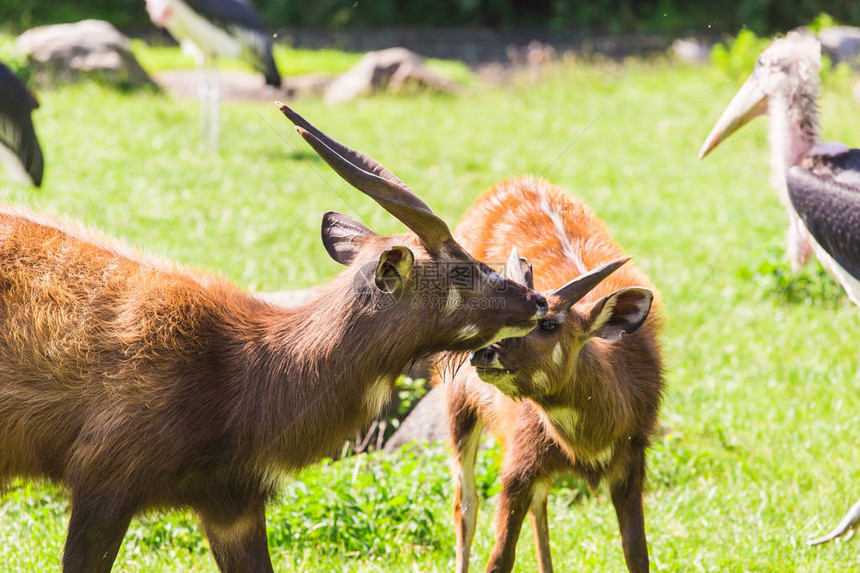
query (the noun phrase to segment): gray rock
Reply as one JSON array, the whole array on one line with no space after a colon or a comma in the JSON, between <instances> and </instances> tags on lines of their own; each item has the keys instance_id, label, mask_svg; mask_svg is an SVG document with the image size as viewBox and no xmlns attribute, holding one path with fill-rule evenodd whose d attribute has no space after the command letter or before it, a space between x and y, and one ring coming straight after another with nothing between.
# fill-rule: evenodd
<instances>
[{"instance_id":1,"label":"gray rock","mask_svg":"<svg viewBox=\"0 0 860 573\"><path fill-rule=\"evenodd\" d=\"M398 429L385 444L384 451L391 452L398 450L407 443L420 443L443 442L449 439L444 397L444 387L436 386L429 391L418 403L403 421Z\"/></svg>"},{"instance_id":2,"label":"gray rock","mask_svg":"<svg viewBox=\"0 0 860 573\"><path fill-rule=\"evenodd\" d=\"M308 302L320 293L321 287L315 287L313 288L255 293L256 296L272 305L287 308L296 307Z\"/></svg>"},{"instance_id":3,"label":"gray rock","mask_svg":"<svg viewBox=\"0 0 860 573\"><path fill-rule=\"evenodd\" d=\"M711 50L710 46L695 38L685 38L683 39L677 39L672 43L671 50L672 56L678 61L686 63L704 63L708 61L710 56Z\"/></svg>"},{"instance_id":4,"label":"gray rock","mask_svg":"<svg viewBox=\"0 0 860 573\"><path fill-rule=\"evenodd\" d=\"M128 39L108 22L97 20L85 20L77 23L37 27L23 33L16 39L16 48L27 57L37 81L43 84L76 82L86 79L94 79L125 88L147 86L155 87L155 84L130 51Z\"/></svg>"},{"instance_id":5,"label":"gray rock","mask_svg":"<svg viewBox=\"0 0 860 573\"><path fill-rule=\"evenodd\" d=\"M369 95L379 91L396 92L411 88L424 89L442 92L452 92L458 87L455 83L432 72L426 68L421 57L413 52L404 48L392 48L384 50L369 52L354 66L331 83L326 90L324 100L328 103L338 103Z\"/></svg>"},{"instance_id":6,"label":"gray rock","mask_svg":"<svg viewBox=\"0 0 860 573\"><path fill-rule=\"evenodd\" d=\"M835 26L820 30L817 36L822 45L822 51L830 57L834 65L840 62L846 62L855 67L859 66L858 55L860 52L860 28L856 27L842 26Z\"/></svg>"}]
</instances>

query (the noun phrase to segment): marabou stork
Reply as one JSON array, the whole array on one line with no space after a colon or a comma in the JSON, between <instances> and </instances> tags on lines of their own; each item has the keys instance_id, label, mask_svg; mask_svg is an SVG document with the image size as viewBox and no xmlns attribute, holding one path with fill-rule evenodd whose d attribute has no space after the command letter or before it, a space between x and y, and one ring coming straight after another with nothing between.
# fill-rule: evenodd
<instances>
[{"instance_id":1,"label":"marabou stork","mask_svg":"<svg viewBox=\"0 0 860 573\"><path fill-rule=\"evenodd\" d=\"M852 302L860 307L860 150L850 149L841 143L819 143L817 106L820 84L821 47L817 39L804 32L789 32L786 37L774 41L760 56L752 74L732 100L705 141L699 154L700 160L723 140L756 116L766 113L770 116L771 179L788 211L790 220L788 253L794 268L802 266L813 253L844 288ZM857 501L831 533L807 543L814 546L832 540L860 526L860 501Z\"/></svg>"},{"instance_id":2,"label":"marabou stork","mask_svg":"<svg viewBox=\"0 0 860 573\"><path fill-rule=\"evenodd\" d=\"M847 148L839 144L819 144L817 103L820 87L821 48L817 39L805 32L794 31L775 41L759 56L753 73L732 100L706 139L699 153L699 159L703 158L717 145L756 116L766 114L770 116L769 140L771 151L771 184L778 190L781 201L787 208L790 221L787 250L792 266L797 270L806 263L813 253L808 235L788 197L787 178L789 169L805 159L819 155L845 152Z\"/></svg>"},{"instance_id":3,"label":"marabou stork","mask_svg":"<svg viewBox=\"0 0 860 573\"><path fill-rule=\"evenodd\" d=\"M248 62L265 75L265 81L269 85L280 87L281 79L272 54L272 39L253 6L247 0L146 0L147 10L154 24L167 30L181 45L184 52L194 57L203 75L199 90L201 102L201 122L204 140L212 148L217 147L219 124L220 86L214 62L217 57L239 58Z\"/></svg>"},{"instance_id":4,"label":"marabou stork","mask_svg":"<svg viewBox=\"0 0 860 573\"><path fill-rule=\"evenodd\" d=\"M43 174L43 158L41 149L37 139L31 117L31 112L39 106L37 100L26 88L21 80L4 64L0 63L0 160L13 180L37 186L41 185Z\"/></svg>"}]
</instances>

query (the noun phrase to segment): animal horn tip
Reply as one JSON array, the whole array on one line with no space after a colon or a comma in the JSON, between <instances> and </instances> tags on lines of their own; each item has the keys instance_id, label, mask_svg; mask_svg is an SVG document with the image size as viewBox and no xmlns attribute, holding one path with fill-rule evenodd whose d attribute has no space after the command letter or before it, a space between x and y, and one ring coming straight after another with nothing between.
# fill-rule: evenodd
<instances>
[{"instance_id":1,"label":"animal horn tip","mask_svg":"<svg viewBox=\"0 0 860 573\"><path fill-rule=\"evenodd\" d=\"M295 111L285 104L279 101L275 102L276 107L280 110L283 115L288 118L291 122L296 123L298 119L301 119Z\"/></svg>"}]
</instances>

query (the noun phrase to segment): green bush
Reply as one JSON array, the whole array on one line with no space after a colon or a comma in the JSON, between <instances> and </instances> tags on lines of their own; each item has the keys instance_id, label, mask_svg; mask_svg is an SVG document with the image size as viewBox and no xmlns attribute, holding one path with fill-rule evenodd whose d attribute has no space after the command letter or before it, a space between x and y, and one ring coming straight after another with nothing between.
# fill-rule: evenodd
<instances>
[{"instance_id":1,"label":"green bush","mask_svg":"<svg viewBox=\"0 0 860 573\"><path fill-rule=\"evenodd\" d=\"M439 549L439 544L449 537L447 517L436 510L450 503L450 486L446 468L446 455L441 447L429 451L403 450L394 456L378 453L355 456L339 462L325 462L306 469L297 480L290 480L269 512L269 542L271 546L287 547L291 551L308 548L324 553L351 553L382 556L396 552L399 547L408 546L419 552Z\"/></svg>"},{"instance_id":2,"label":"green bush","mask_svg":"<svg viewBox=\"0 0 860 573\"><path fill-rule=\"evenodd\" d=\"M744 29L734 38L729 38L726 42L715 45L711 52L711 60L714 66L720 70L727 76L734 80L738 80L744 78L750 74L754 67L757 59L761 53L771 42L771 38L760 38L752 31Z\"/></svg>"}]
</instances>

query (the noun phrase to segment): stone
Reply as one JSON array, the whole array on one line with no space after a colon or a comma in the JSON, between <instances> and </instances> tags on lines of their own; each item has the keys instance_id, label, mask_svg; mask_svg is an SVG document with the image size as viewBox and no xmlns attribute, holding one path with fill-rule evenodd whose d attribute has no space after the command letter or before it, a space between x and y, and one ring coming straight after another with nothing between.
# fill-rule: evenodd
<instances>
[{"instance_id":1,"label":"stone","mask_svg":"<svg viewBox=\"0 0 860 573\"><path fill-rule=\"evenodd\" d=\"M328 103L339 103L382 91L395 93L409 89L419 89L440 92L453 92L458 87L455 83L428 70L419 55L405 48L391 48L385 50L369 52L352 68L334 80L326 89L324 100Z\"/></svg>"},{"instance_id":2,"label":"stone","mask_svg":"<svg viewBox=\"0 0 860 573\"><path fill-rule=\"evenodd\" d=\"M845 61L855 68L860 66L860 61L858 61L858 54L860 54L860 28L856 27L842 26L835 26L820 30L817 36L822 45L822 52L830 57L834 65Z\"/></svg>"},{"instance_id":3,"label":"stone","mask_svg":"<svg viewBox=\"0 0 860 573\"><path fill-rule=\"evenodd\" d=\"M87 79L101 81L124 88L155 87L155 84L133 55L127 38L108 22L97 20L86 20L76 23L44 26L31 29L18 36L15 47L27 57L37 82L45 84L78 82Z\"/></svg>"},{"instance_id":4,"label":"stone","mask_svg":"<svg viewBox=\"0 0 860 573\"><path fill-rule=\"evenodd\" d=\"M705 63L710 59L711 48L705 43L695 38L685 38L681 39L676 39L672 44L670 49L673 57L677 60L684 63Z\"/></svg>"},{"instance_id":5,"label":"stone","mask_svg":"<svg viewBox=\"0 0 860 573\"><path fill-rule=\"evenodd\" d=\"M441 386L436 386L425 395L405 418L396 431L385 444L384 451L393 452L410 443L428 444L435 442L443 442L449 440L449 434L447 426L447 415L445 409L445 389Z\"/></svg>"}]
</instances>

